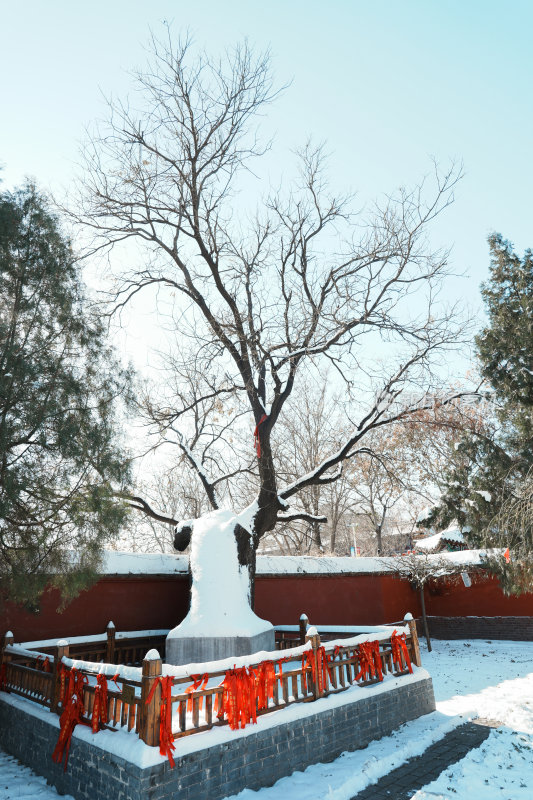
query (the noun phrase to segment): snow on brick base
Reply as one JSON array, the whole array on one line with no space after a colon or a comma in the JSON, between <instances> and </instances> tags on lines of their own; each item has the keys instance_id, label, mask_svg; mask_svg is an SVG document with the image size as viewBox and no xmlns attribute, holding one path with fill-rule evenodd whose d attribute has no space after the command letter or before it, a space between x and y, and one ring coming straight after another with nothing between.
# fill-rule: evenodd
<instances>
[{"instance_id":1,"label":"snow on brick base","mask_svg":"<svg viewBox=\"0 0 533 800\"><path fill-rule=\"evenodd\" d=\"M10 695L0 694L0 746L42 775L62 793L70 793L78 800L171 800L216 800L237 793L245 788L258 789L275 783L278 779L315 763L332 761L344 751L360 749L373 740L389 734L403 723L434 711L435 703L431 678L425 670L415 668L414 674L397 678L389 675L383 683L369 687L354 687L344 692L310 703L296 704L286 709L260 717L257 725L251 725L240 731L231 731L226 727L176 740L175 769L159 756L158 748L148 748L131 734L102 731L93 737L89 730L78 726L73 736L67 772L49 758L58 735L58 718L33 703Z\"/></svg>"}]
</instances>

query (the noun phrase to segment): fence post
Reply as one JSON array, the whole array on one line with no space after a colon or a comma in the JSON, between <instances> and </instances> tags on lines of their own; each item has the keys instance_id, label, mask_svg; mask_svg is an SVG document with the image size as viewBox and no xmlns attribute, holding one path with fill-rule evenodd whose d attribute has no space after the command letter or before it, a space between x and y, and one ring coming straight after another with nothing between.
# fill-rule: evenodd
<instances>
[{"instance_id":1,"label":"fence post","mask_svg":"<svg viewBox=\"0 0 533 800\"><path fill-rule=\"evenodd\" d=\"M409 612L404 616L404 621L409 627L412 645L412 660L417 667L422 667L420 650L416 624L416 622L413 618L412 614Z\"/></svg>"},{"instance_id":2,"label":"fence post","mask_svg":"<svg viewBox=\"0 0 533 800\"><path fill-rule=\"evenodd\" d=\"M319 675L319 665L317 652L321 645L320 637L316 628L317 627L308 627L304 643L311 642L312 644L312 656L314 664L314 668L313 670L317 680L312 680L313 688L313 695L315 700L323 696L324 693L322 688L318 679Z\"/></svg>"},{"instance_id":3,"label":"fence post","mask_svg":"<svg viewBox=\"0 0 533 800\"><path fill-rule=\"evenodd\" d=\"M306 638L306 634L308 626L309 621L307 616L304 612L300 617L299 623L299 627L300 645L305 644Z\"/></svg>"},{"instance_id":4,"label":"fence post","mask_svg":"<svg viewBox=\"0 0 533 800\"><path fill-rule=\"evenodd\" d=\"M14 644L14 636L11 631L7 631L3 636L3 640L2 647L0 651L0 672L1 672L3 665L9 663L12 657L5 652L5 646ZM1 678L0 681L1 684Z\"/></svg>"},{"instance_id":5,"label":"fence post","mask_svg":"<svg viewBox=\"0 0 533 800\"><path fill-rule=\"evenodd\" d=\"M107 626L106 631L107 635L106 656L106 662L111 664L115 664L115 628L114 624L111 620Z\"/></svg>"},{"instance_id":6,"label":"fence post","mask_svg":"<svg viewBox=\"0 0 533 800\"><path fill-rule=\"evenodd\" d=\"M157 685L151 700L147 705L147 701L153 686L162 673L162 661L157 650L151 649L146 655L143 661L142 668L141 702L140 715L140 737L148 746L157 746L160 742L161 689L161 684Z\"/></svg>"},{"instance_id":7,"label":"fence post","mask_svg":"<svg viewBox=\"0 0 533 800\"><path fill-rule=\"evenodd\" d=\"M52 685L51 712L58 714L60 713L58 709L60 701L61 683L60 679L61 675L62 657L69 657L69 643L65 640L59 640L56 645L54 656L53 679Z\"/></svg>"}]
</instances>

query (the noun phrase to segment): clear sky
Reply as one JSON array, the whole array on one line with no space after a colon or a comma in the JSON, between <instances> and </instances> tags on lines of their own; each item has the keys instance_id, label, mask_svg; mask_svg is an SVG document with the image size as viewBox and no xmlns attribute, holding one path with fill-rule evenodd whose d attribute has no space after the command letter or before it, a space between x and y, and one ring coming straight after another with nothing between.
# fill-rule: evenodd
<instances>
[{"instance_id":1,"label":"clear sky","mask_svg":"<svg viewBox=\"0 0 533 800\"><path fill-rule=\"evenodd\" d=\"M336 0L274 0L260 4L251 0L151 0L68 1L64 0L0 0L0 110L0 163L4 164L3 183L10 188L29 174L58 194L73 178L79 142L84 138L84 127L105 113L102 94L124 96L132 86L128 71L145 63L148 31L160 32L163 19L169 22L176 34L188 28L199 45L214 51L244 36L260 48L270 47L278 83L293 82L271 109L264 127L277 133L281 167L293 148L309 136L329 142L333 183L341 189L355 189L364 202L376 194L416 182L430 167L430 155L445 164L452 158L464 161L465 177L456 193L456 202L437 226L435 243L453 245L453 267L470 276L451 285L451 295L467 297L474 306L479 306L478 286L488 273L487 234L495 229L514 242L519 251L533 245L532 214L533 159L532 154L533 3L529 0L402 0Z\"/></svg>"}]
</instances>

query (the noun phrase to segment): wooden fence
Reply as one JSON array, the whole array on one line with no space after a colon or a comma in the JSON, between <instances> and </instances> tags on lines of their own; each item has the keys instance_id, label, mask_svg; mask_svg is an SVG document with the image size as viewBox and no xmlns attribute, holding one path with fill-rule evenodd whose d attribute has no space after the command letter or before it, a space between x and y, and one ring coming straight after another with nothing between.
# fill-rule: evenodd
<instances>
[{"instance_id":1,"label":"wooden fence","mask_svg":"<svg viewBox=\"0 0 533 800\"><path fill-rule=\"evenodd\" d=\"M216 726L228 724L228 709L224 708L224 681L234 667L260 671L266 660L254 660L254 656L240 657L219 663L220 668L192 676L186 667L167 666L154 650L143 659L141 668L132 665L142 662L138 654L162 640L162 632L143 633L135 639L114 632L114 627L109 627L102 641L47 644L38 651L14 644L12 634L5 637L0 664L0 689L14 693L48 708L54 713L62 713L62 682L73 668L84 675L84 718L89 722L93 713L98 674L107 677L107 699L105 727L112 730L135 731L147 745L160 745L161 715L165 708L165 700L162 696L162 679L168 675L171 682L171 737L175 739L204 731ZM407 665L404 655L394 657L391 638L393 628L381 627L376 635L369 633L325 642L328 637L339 635L339 630L322 629L322 638L316 630L308 627L308 620L302 616L299 626L287 626L276 635L279 651L269 654L271 695L263 706L257 704L256 715L269 713L295 703L308 702L349 689L353 684L366 685L377 683L378 677L360 675L362 641L378 641L378 656L382 673L405 674ZM412 664L421 665L415 622L407 614L406 621L397 624L398 633L406 633L405 644ZM97 663L88 657L96 655L106 659L106 663ZM116 660L125 655L124 661L117 667Z\"/></svg>"},{"instance_id":2,"label":"wooden fence","mask_svg":"<svg viewBox=\"0 0 533 800\"><path fill-rule=\"evenodd\" d=\"M109 622L105 632L100 635L81 637L72 637L68 639L70 657L95 662L101 661L111 664L121 664L140 667L147 651L153 648L158 649L164 659L166 636L170 630L116 632L113 622ZM58 640L47 640L45 641L24 643L25 648L54 656Z\"/></svg>"}]
</instances>

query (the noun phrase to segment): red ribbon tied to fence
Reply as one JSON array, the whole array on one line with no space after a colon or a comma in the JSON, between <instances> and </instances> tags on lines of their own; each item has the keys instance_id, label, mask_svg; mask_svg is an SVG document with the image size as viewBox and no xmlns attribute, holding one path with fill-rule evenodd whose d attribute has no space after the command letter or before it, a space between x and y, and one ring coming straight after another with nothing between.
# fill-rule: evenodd
<instances>
[{"instance_id":1,"label":"red ribbon tied to fence","mask_svg":"<svg viewBox=\"0 0 533 800\"><path fill-rule=\"evenodd\" d=\"M196 691L205 689L210 676L206 673L202 675L192 675L190 676L194 683L186 689L186 693L190 695L187 704L187 711L190 712L192 711L193 703L192 693ZM203 703L203 697L200 697L199 708L202 711Z\"/></svg>"},{"instance_id":2,"label":"red ribbon tied to fence","mask_svg":"<svg viewBox=\"0 0 533 800\"><path fill-rule=\"evenodd\" d=\"M92 732L97 733L107 723L108 709L108 695L107 678L102 674L97 675L97 684L95 688L94 698L94 702L91 721Z\"/></svg>"},{"instance_id":3,"label":"red ribbon tied to fence","mask_svg":"<svg viewBox=\"0 0 533 800\"><path fill-rule=\"evenodd\" d=\"M365 680L378 677L379 682L383 680L382 666L379 648L379 640L369 642L363 642L357 646L357 657L359 661L359 671L355 678L355 682L361 678Z\"/></svg>"},{"instance_id":4,"label":"red ribbon tied to fence","mask_svg":"<svg viewBox=\"0 0 533 800\"><path fill-rule=\"evenodd\" d=\"M224 679L220 685L222 692L217 694L214 705L214 711L220 720L226 714L229 726L233 730L244 727L251 722L255 724L257 720L257 712L268 708L269 700L273 699L276 680L282 678L282 665L288 658L281 658L276 663L279 669L277 674L275 663L271 661L262 661L256 668L250 667L234 668L226 672Z\"/></svg>"},{"instance_id":5,"label":"red ribbon tied to fence","mask_svg":"<svg viewBox=\"0 0 533 800\"><path fill-rule=\"evenodd\" d=\"M391 636L391 646L393 663L397 665L398 671L403 671L404 665L402 661L402 655L409 672L413 672L410 658L406 642L406 637L405 633L401 634L397 634L396 630L394 630Z\"/></svg>"},{"instance_id":6,"label":"red ribbon tied to fence","mask_svg":"<svg viewBox=\"0 0 533 800\"><path fill-rule=\"evenodd\" d=\"M51 665L48 656L39 655L36 662L37 667L41 667L42 664L42 670L47 673L51 673Z\"/></svg>"},{"instance_id":7,"label":"red ribbon tied to fence","mask_svg":"<svg viewBox=\"0 0 533 800\"><path fill-rule=\"evenodd\" d=\"M257 723L257 708L256 704L257 694L257 686L255 674L252 668L241 667L228 670L221 685L223 689L220 709L219 710L218 717L226 713L229 725L232 730L245 727L249 722Z\"/></svg>"},{"instance_id":8,"label":"red ribbon tied to fence","mask_svg":"<svg viewBox=\"0 0 533 800\"><path fill-rule=\"evenodd\" d=\"M259 436L259 426L266 421L268 415L263 414L256 426L254 432L254 446L256 450L257 455L258 459L261 455L261 448Z\"/></svg>"},{"instance_id":9,"label":"red ribbon tied to fence","mask_svg":"<svg viewBox=\"0 0 533 800\"><path fill-rule=\"evenodd\" d=\"M160 733L160 739L159 750L161 755L168 757L171 768L174 768L175 762L172 753L175 750L174 739L172 731L172 690L173 680L172 676L165 676L156 678L146 701L146 706L151 702L157 686L161 685Z\"/></svg>"},{"instance_id":10,"label":"red ribbon tied to fence","mask_svg":"<svg viewBox=\"0 0 533 800\"><path fill-rule=\"evenodd\" d=\"M64 706L66 687L66 682L69 672L62 663L60 669L60 685L59 702Z\"/></svg>"},{"instance_id":11,"label":"red ribbon tied to fence","mask_svg":"<svg viewBox=\"0 0 533 800\"><path fill-rule=\"evenodd\" d=\"M327 688L329 683L332 683L329 667L329 660L323 645L316 650L316 659L314 651L310 650L303 654L302 659L302 670L303 682L306 693L307 691L307 681L306 677L308 668L310 668L313 682L316 687L319 694L322 694Z\"/></svg>"},{"instance_id":12,"label":"red ribbon tied to fence","mask_svg":"<svg viewBox=\"0 0 533 800\"><path fill-rule=\"evenodd\" d=\"M257 710L267 709L269 700L273 699L275 682L277 678L275 667L273 661L262 661L254 671L256 684ZM282 666L281 668L282 661L278 661L281 676Z\"/></svg>"},{"instance_id":13,"label":"red ribbon tied to fence","mask_svg":"<svg viewBox=\"0 0 533 800\"><path fill-rule=\"evenodd\" d=\"M85 675L74 668L70 670L68 685L65 693L64 666L62 672L62 699L63 711L60 718L60 734L51 758L57 763L61 763L65 756L64 772L66 771L72 734L77 724L89 724L83 720L84 705L83 698L84 685L89 681Z\"/></svg>"}]
</instances>

